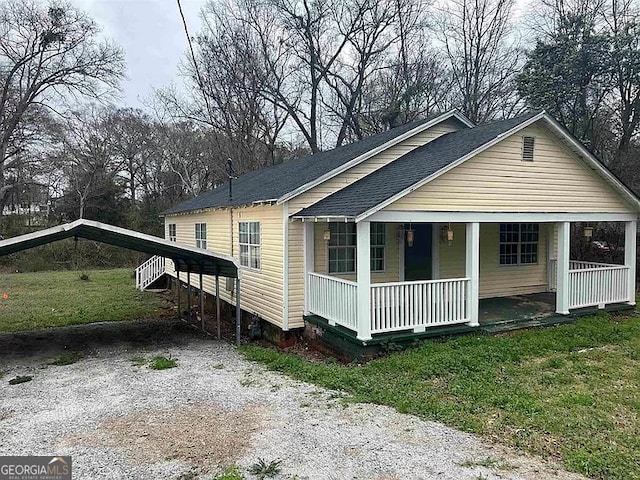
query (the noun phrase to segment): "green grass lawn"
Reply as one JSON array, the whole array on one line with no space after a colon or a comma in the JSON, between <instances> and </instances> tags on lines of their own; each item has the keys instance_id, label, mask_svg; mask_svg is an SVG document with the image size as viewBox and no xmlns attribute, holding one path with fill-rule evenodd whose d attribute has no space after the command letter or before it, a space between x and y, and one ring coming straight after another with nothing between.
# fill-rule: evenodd
<instances>
[{"instance_id":1,"label":"green grass lawn","mask_svg":"<svg viewBox=\"0 0 640 480\"><path fill-rule=\"evenodd\" d=\"M347 391L349 401L370 402L392 406L399 411L442 422L533 453L561 459L567 469L602 479L640 479L640 317L611 319L605 314L596 317L584 318L571 325L514 333L499 337L469 335L442 341L426 341L418 347L361 365L346 366L335 363L315 363L293 355L255 346L244 347L243 352L250 359L264 363L270 368L321 386Z\"/></svg>"},{"instance_id":2,"label":"green grass lawn","mask_svg":"<svg viewBox=\"0 0 640 480\"><path fill-rule=\"evenodd\" d=\"M135 283L130 269L113 269L78 272L66 271L7 274L0 274L0 331L19 331L103 321L128 320L142 318L150 318L160 313L162 301L158 295L148 292L140 292L135 289ZM90 280L85 281L80 279L81 272L88 275Z\"/></svg>"}]
</instances>

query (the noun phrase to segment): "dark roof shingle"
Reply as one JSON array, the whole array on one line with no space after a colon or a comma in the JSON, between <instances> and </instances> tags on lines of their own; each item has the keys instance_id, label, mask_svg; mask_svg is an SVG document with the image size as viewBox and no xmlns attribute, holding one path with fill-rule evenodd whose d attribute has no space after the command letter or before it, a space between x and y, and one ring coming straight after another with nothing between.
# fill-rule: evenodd
<instances>
[{"instance_id":1,"label":"dark roof shingle","mask_svg":"<svg viewBox=\"0 0 640 480\"><path fill-rule=\"evenodd\" d=\"M356 217L440 170L533 117L538 113L531 113L517 118L493 122L469 129L446 134L404 155L398 159L333 194L293 215L295 217Z\"/></svg>"},{"instance_id":2,"label":"dark roof shingle","mask_svg":"<svg viewBox=\"0 0 640 480\"><path fill-rule=\"evenodd\" d=\"M274 200L316 179L365 153L378 147L422 125L432 121L442 115L435 115L423 120L409 123L363 139L354 143L305 157L244 174L233 181L233 200L229 199L228 182L183 202L163 212L163 214L172 214L209 208L244 205L262 201Z\"/></svg>"}]
</instances>

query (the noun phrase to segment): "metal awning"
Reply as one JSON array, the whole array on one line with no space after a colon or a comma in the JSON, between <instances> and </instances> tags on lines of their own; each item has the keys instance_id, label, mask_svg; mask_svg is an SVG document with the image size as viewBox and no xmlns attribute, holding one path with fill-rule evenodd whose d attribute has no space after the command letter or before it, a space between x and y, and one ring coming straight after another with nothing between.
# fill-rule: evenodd
<instances>
[{"instance_id":1,"label":"metal awning","mask_svg":"<svg viewBox=\"0 0 640 480\"><path fill-rule=\"evenodd\" d=\"M158 237L90 220L81 219L70 223L57 226L32 233L0 241L0 256L6 255L70 237L84 238L168 258L174 261L177 270L207 275L216 275L233 278L239 278L239 265L237 260L230 256L195 247L174 242Z\"/></svg>"}]
</instances>

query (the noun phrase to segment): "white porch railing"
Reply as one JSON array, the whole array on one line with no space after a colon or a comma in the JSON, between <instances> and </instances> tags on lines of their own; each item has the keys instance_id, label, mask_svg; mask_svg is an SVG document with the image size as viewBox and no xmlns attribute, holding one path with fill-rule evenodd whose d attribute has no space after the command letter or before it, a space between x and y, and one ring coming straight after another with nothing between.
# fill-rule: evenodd
<instances>
[{"instance_id":1,"label":"white porch railing","mask_svg":"<svg viewBox=\"0 0 640 480\"><path fill-rule=\"evenodd\" d=\"M165 273L166 259L163 257L155 255L135 269L136 278L136 288L142 291L159 278Z\"/></svg>"},{"instance_id":2,"label":"white porch railing","mask_svg":"<svg viewBox=\"0 0 640 480\"><path fill-rule=\"evenodd\" d=\"M596 262L569 260L569 308L573 309L594 306L602 307L607 304L626 302L632 300L628 298L629 267L622 265L618 265ZM549 289L555 292L557 288L557 259L549 259L548 272Z\"/></svg>"},{"instance_id":3,"label":"white porch railing","mask_svg":"<svg viewBox=\"0 0 640 480\"><path fill-rule=\"evenodd\" d=\"M628 297L629 267L625 266L608 265L591 268L585 268L573 270L569 270L569 308L572 309L593 306L597 306L603 308L606 304L626 302L630 300Z\"/></svg>"},{"instance_id":4,"label":"white porch railing","mask_svg":"<svg viewBox=\"0 0 640 480\"><path fill-rule=\"evenodd\" d=\"M341 325L352 330L357 331L357 284L351 281L345 280L335 277L309 272L308 277L308 308L309 312L320 316L326 319L332 325L337 324Z\"/></svg>"},{"instance_id":5,"label":"white porch railing","mask_svg":"<svg viewBox=\"0 0 640 480\"><path fill-rule=\"evenodd\" d=\"M470 279L466 278L441 280L383 283L371 285L371 334L411 329L415 331L424 331L426 327L448 325L468 322L467 292Z\"/></svg>"}]
</instances>

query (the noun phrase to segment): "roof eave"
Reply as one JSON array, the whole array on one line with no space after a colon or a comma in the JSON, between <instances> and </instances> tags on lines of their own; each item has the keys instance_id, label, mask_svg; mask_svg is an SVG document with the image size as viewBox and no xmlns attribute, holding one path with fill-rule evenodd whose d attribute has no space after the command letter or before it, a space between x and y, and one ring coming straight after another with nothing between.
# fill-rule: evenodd
<instances>
[{"instance_id":1,"label":"roof eave","mask_svg":"<svg viewBox=\"0 0 640 480\"><path fill-rule=\"evenodd\" d=\"M315 222L321 222L342 221L347 222L351 221L355 221L356 217L351 215L293 215L289 218L294 219L298 219L304 222L310 221Z\"/></svg>"}]
</instances>

